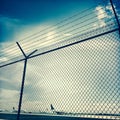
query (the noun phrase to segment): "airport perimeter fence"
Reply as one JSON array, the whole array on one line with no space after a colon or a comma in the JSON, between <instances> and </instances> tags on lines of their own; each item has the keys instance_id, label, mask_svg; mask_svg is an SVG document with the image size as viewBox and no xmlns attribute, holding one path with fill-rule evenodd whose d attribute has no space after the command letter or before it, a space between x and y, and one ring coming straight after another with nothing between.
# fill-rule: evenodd
<instances>
[{"instance_id":1,"label":"airport perimeter fence","mask_svg":"<svg viewBox=\"0 0 120 120\"><path fill-rule=\"evenodd\" d=\"M54 27L47 29L41 31L33 36L28 37L26 41L22 40L13 47L10 46L1 53L1 59L6 53L10 59L1 63L0 64L0 115L1 119L21 119L29 119L59 120L60 118L64 120L81 119L114 119L120 119L120 26L119 22L120 20L119 13L112 5L108 4L108 5L96 8L96 14L92 14L95 13L93 7L83 12L83 14L78 14L78 13L69 19L65 20L58 24ZM34 39L37 41L27 41L30 39ZM117 4L114 3L117 9L118 0ZM57 33L53 32L57 29ZM48 41L44 41L45 37ZM14 114L14 118L10 117ZM33 51L33 54L29 53ZM35 49L39 49L36 51ZM7 54L10 52L11 54Z\"/></svg>"}]
</instances>

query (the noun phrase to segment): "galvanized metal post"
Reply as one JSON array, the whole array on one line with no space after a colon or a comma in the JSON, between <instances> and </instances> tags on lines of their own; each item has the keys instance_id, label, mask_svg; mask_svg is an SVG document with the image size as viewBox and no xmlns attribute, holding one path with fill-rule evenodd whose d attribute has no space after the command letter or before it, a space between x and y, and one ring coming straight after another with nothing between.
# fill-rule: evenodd
<instances>
[{"instance_id":1,"label":"galvanized metal post","mask_svg":"<svg viewBox=\"0 0 120 120\"><path fill-rule=\"evenodd\" d=\"M114 7L113 2L114 1L110 0L110 3L112 7L113 12L115 16L115 18L117 22L119 30L119 36L120 34L120 24L116 11Z\"/></svg>"},{"instance_id":2,"label":"galvanized metal post","mask_svg":"<svg viewBox=\"0 0 120 120\"><path fill-rule=\"evenodd\" d=\"M21 119L20 118L20 115L22 102L23 95L24 87L25 79L26 73L27 61L31 55L35 53L37 50L36 50L32 52L28 55L26 56L25 52L23 50L18 42L16 42L16 43L21 51L25 58L24 61L25 59L24 64L23 74L21 87L20 96L18 108L17 120Z\"/></svg>"},{"instance_id":3,"label":"galvanized metal post","mask_svg":"<svg viewBox=\"0 0 120 120\"><path fill-rule=\"evenodd\" d=\"M18 109L17 120L21 119L20 118L20 114L22 102L23 93L24 87L25 77L26 73L27 61L27 57L24 62L24 67L22 80L21 89L19 102Z\"/></svg>"}]
</instances>

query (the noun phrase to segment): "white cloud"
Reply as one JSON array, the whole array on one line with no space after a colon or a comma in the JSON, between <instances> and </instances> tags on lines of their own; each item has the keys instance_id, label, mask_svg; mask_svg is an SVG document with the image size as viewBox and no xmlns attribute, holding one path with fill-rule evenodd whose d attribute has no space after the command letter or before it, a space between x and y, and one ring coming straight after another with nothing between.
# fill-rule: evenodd
<instances>
[{"instance_id":1,"label":"white cloud","mask_svg":"<svg viewBox=\"0 0 120 120\"><path fill-rule=\"evenodd\" d=\"M4 62L10 60L6 57L2 57L1 59L0 57L0 62Z\"/></svg>"},{"instance_id":2,"label":"white cloud","mask_svg":"<svg viewBox=\"0 0 120 120\"><path fill-rule=\"evenodd\" d=\"M97 15L98 23L95 23L93 26L96 28L94 29L101 27L103 27L107 25L107 22L105 21L109 21L109 24L111 20L112 24L114 19L114 15L112 8L113 7L109 4L107 5L105 6L107 7L102 6L98 6L95 8L95 12ZM113 19L111 19L112 17ZM115 7L115 6L114 5L114 7Z\"/></svg>"},{"instance_id":3,"label":"white cloud","mask_svg":"<svg viewBox=\"0 0 120 120\"><path fill-rule=\"evenodd\" d=\"M72 36L72 34L70 33L66 33L62 35L66 36Z\"/></svg>"},{"instance_id":4,"label":"white cloud","mask_svg":"<svg viewBox=\"0 0 120 120\"><path fill-rule=\"evenodd\" d=\"M8 100L8 99L11 100L12 99L13 101L13 97L15 101L17 94L18 96L19 91L11 90L1 89L1 94L0 95L1 99Z\"/></svg>"},{"instance_id":5,"label":"white cloud","mask_svg":"<svg viewBox=\"0 0 120 120\"><path fill-rule=\"evenodd\" d=\"M18 90L20 88L22 76L23 68L24 63L22 62L19 63L17 63L10 66L5 66L7 67L0 68L0 81L3 80L1 81L6 81L6 83L5 87L7 86L7 82L9 85L18 86L14 88L18 88L15 90ZM2 87L4 87L3 85Z\"/></svg>"},{"instance_id":6,"label":"white cloud","mask_svg":"<svg viewBox=\"0 0 120 120\"><path fill-rule=\"evenodd\" d=\"M96 29L100 27L105 27L106 25L105 21L101 20L99 20L99 22L94 24L93 27L94 25L94 29Z\"/></svg>"},{"instance_id":7,"label":"white cloud","mask_svg":"<svg viewBox=\"0 0 120 120\"><path fill-rule=\"evenodd\" d=\"M105 18L106 16L107 18L107 15L103 7L101 6L97 6L99 7L96 7L97 14L97 18L100 20Z\"/></svg>"},{"instance_id":8,"label":"white cloud","mask_svg":"<svg viewBox=\"0 0 120 120\"><path fill-rule=\"evenodd\" d=\"M47 35L47 40L49 40L54 39L56 35L55 31L50 31L52 32L48 32Z\"/></svg>"},{"instance_id":9,"label":"white cloud","mask_svg":"<svg viewBox=\"0 0 120 120\"><path fill-rule=\"evenodd\" d=\"M111 11L112 13L113 11L112 6L110 5L108 5L107 4L106 9ZM115 6L114 5L114 7L115 7Z\"/></svg>"},{"instance_id":10,"label":"white cloud","mask_svg":"<svg viewBox=\"0 0 120 120\"><path fill-rule=\"evenodd\" d=\"M14 41L13 44L11 44L12 42L2 43L1 45L2 45L2 48L4 48L1 50L1 52L0 52L0 59L5 61L5 60L7 61L7 60L10 60L11 58L13 58L23 55L22 53L17 45ZM7 45L12 45L12 47L9 47L7 48ZM8 44L6 45L6 44Z\"/></svg>"},{"instance_id":11,"label":"white cloud","mask_svg":"<svg viewBox=\"0 0 120 120\"><path fill-rule=\"evenodd\" d=\"M16 32L14 32L13 36L9 41L3 42L5 41L1 42L0 43L1 48L0 57L0 61L10 60L10 59L20 56L24 55L21 52L19 48L16 43L16 41L18 41L25 52L27 54L31 52L36 49L38 49L42 47L42 48L51 44L55 42L56 39L55 38L57 34L56 33L55 29L51 31L47 31L45 30L45 32L41 30L45 29L46 26L47 25L39 25L41 24L33 25L21 25L21 26L19 29L16 22L18 21L10 18L4 18L5 20L9 22L15 26L17 26L13 28L16 29ZM6 23L2 21L5 25L8 24ZM7 25L6 28L8 27L10 30L10 27L8 26ZM53 27L49 25L48 27ZM15 21L15 23L13 22L10 21ZM21 57L23 58L25 56ZM37 31L42 31L40 32ZM18 29L20 30L17 30ZM33 31L30 31L31 30Z\"/></svg>"},{"instance_id":12,"label":"white cloud","mask_svg":"<svg viewBox=\"0 0 120 120\"><path fill-rule=\"evenodd\" d=\"M15 107L17 108L18 106L19 96L19 92L14 90L0 89L0 101L1 105L0 103L0 108L7 110L13 111L12 110L12 108Z\"/></svg>"},{"instance_id":13,"label":"white cloud","mask_svg":"<svg viewBox=\"0 0 120 120\"><path fill-rule=\"evenodd\" d=\"M105 10L102 6L97 6L95 10L95 12L97 15L98 23L96 23L93 25L96 30L97 28L106 26L105 19L107 16L107 14Z\"/></svg>"}]
</instances>

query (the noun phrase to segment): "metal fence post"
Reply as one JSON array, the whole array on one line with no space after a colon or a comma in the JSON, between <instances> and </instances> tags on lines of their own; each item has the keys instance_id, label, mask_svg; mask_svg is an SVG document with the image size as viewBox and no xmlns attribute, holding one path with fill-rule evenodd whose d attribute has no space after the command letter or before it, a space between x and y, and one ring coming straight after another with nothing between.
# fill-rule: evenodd
<instances>
[{"instance_id":1,"label":"metal fence post","mask_svg":"<svg viewBox=\"0 0 120 120\"><path fill-rule=\"evenodd\" d=\"M22 99L24 87L25 77L26 73L27 61L27 57L24 62L24 66L23 75L21 87L20 97L19 102L18 109L17 120L19 120L20 116L21 107L22 103Z\"/></svg>"},{"instance_id":2,"label":"metal fence post","mask_svg":"<svg viewBox=\"0 0 120 120\"><path fill-rule=\"evenodd\" d=\"M118 25L119 31L119 36L120 34L120 24L116 11L114 7L113 2L114 1L110 0L110 4L111 4L114 15Z\"/></svg>"},{"instance_id":3,"label":"metal fence post","mask_svg":"<svg viewBox=\"0 0 120 120\"><path fill-rule=\"evenodd\" d=\"M21 88L20 95L19 103L18 107L17 120L21 119L20 118L21 105L22 105L23 92L24 88L25 78L26 73L27 61L31 55L37 51L38 50L36 50L32 52L28 55L26 56L25 52L23 50L18 42L16 42L18 46L25 58L24 65L23 73L22 80Z\"/></svg>"}]
</instances>

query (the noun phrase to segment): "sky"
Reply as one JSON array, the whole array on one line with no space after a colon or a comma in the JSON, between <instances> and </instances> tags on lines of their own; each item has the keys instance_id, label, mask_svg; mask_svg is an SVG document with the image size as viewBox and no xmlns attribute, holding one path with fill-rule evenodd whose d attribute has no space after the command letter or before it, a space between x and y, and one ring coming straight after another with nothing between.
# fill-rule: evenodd
<instances>
[{"instance_id":1,"label":"sky","mask_svg":"<svg viewBox=\"0 0 120 120\"><path fill-rule=\"evenodd\" d=\"M53 25L53 23L57 23L57 22L62 20L62 19L67 17L71 15L77 11L82 11L95 5L99 5L97 4L101 2L98 0L87 0L83 1L77 0L60 0L62 1L56 0L35 0L37 1L31 0L10 0L12 1L6 0L1 0L0 3L0 34L1 38L0 39L0 43L2 42L17 41L22 38L24 38L27 32L29 32L30 33L26 35L33 34L31 33L30 32L30 28L31 30L37 28L35 29L37 30L32 32L37 32L38 31L37 26L42 27L41 25ZM106 4L108 3L106 2L102 2L100 3ZM21 32L22 36L23 37L19 37ZM116 1L119 3L119 1L115 0L113 1L117 2ZM118 5L116 8L118 9ZM23 33L24 30L24 35ZM15 37L18 36L17 38ZM108 9L109 11L109 8Z\"/></svg>"},{"instance_id":2,"label":"sky","mask_svg":"<svg viewBox=\"0 0 120 120\"><path fill-rule=\"evenodd\" d=\"M25 86L22 109L29 111L46 111L49 107L50 104L53 104L57 110L69 112L99 112L118 113L119 109L117 105L119 100L119 77L118 73L119 63L119 37L116 31L116 33L97 38L93 42L89 41L85 43L80 44L42 56L29 60L27 67ZM93 32L90 34L85 34L84 33L98 28L107 26L107 24L116 23L111 8L110 4L107 2L102 2L102 4L98 4L100 0L86 0L84 1L78 0L20 0L0 0L0 50L1 48L0 61L2 62L7 61L12 58L22 55L15 42L19 41L26 54L27 54L34 50L34 49L38 49L38 53L48 49L51 44L55 44L55 48L57 46L56 42L63 41L60 45L67 44L76 40L86 38L97 33ZM11 110L13 106L17 109L19 97L19 92L21 83L23 67L23 62L0 68L0 109L6 109ZM63 22L54 26L58 22L72 16L80 11L78 15ZM105 31L117 26L112 24L110 28L106 27ZM117 5L115 6L119 17L119 10ZM75 38L74 37L80 34L84 34L84 35L79 37ZM25 38L33 34L35 35L29 38ZM105 108L106 105L110 106L112 107ZM91 8L86 13L85 10ZM11 104L7 105L8 101ZM99 33L103 33L100 30ZM115 85L113 87L111 83ZM40 32L39 34L34 34ZM75 39L70 40L71 38Z\"/></svg>"},{"instance_id":3,"label":"sky","mask_svg":"<svg viewBox=\"0 0 120 120\"><path fill-rule=\"evenodd\" d=\"M93 29L105 26L106 24L107 19L109 22L112 21L113 16L110 5L107 1L105 2L101 2L101 5L99 0L89 0L83 1L77 0L61 1L54 0L48 1L50 0L43 1L39 0L33 1L32 0L28 2L27 0L23 1L11 0L12 1L6 0L1 0L0 13L0 37L1 35L0 42L1 56L0 61L3 62L13 58L19 55L22 55L15 43L17 40L21 44L26 54L36 49L39 49L48 45L61 41L65 41L65 40L83 33L87 32L87 30L90 31L90 28ZM58 22L63 20L64 21L59 24L57 24ZM118 10L118 4L117 6L116 4L116 10ZM71 18L73 15L77 14L76 16ZM32 36L29 39L28 36ZM65 18L70 18L66 20L65 19ZM77 29L78 27L82 29ZM119 15L119 11L118 11L118 15ZM86 11L84 10L89 9ZM88 3L90 2L91 4Z\"/></svg>"},{"instance_id":4,"label":"sky","mask_svg":"<svg viewBox=\"0 0 120 120\"><path fill-rule=\"evenodd\" d=\"M50 22L55 22L59 20L63 17L67 16L76 10L82 10L88 7L89 6L88 2L89 0L85 2L81 2L80 0L74 0L76 1L71 0L67 1L69 0L64 1L62 0L61 1L57 0L35 0L37 1L31 0L10 0L12 1L6 0L1 0L0 8L1 28L2 29L0 33L1 33L0 35L2 36L0 41L9 41L10 39L14 34L14 32L21 32L21 29L25 28L28 26L34 26L36 25L45 23L46 24ZM93 0L93 1L91 0L91 6L93 5L95 1Z\"/></svg>"}]
</instances>

